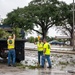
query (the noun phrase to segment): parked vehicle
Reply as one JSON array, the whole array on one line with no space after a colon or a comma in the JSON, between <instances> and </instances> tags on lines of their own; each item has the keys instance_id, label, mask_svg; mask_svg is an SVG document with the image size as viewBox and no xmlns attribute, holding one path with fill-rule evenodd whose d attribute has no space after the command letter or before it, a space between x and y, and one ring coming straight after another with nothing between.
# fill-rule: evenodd
<instances>
[{"instance_id":1,"label":"parked vehicle","mask_svg":"<svg viewBox=\"0 0 75 75\"><path fill-rule=\"evenodd\" d=\"M22 38L18 39L16 37L15 41L15 45L16 57L16 61L19 62L22 60L24 60L25 56L24 52L25 54L24 49L24 45L25 47L24 43L26 42L25 36L25 32L24 29L21 29L20 33L19 33L21 37ZM0 57L6 59L8 54L7 43L7 39L2 39L4 38L0 39ZM11 25L0 25L0 29L2 29L7 32L11 34L14 33L11 27L9 26Z\"/></svg>"},{"instance_id":2,"label":"parked vehicle","mask_svg":"<svg viewBox=\"0 0 75 75\"><path fill-rule=\"evenodd\" d=\"M65 44L65 45L70 46L70 41L66 41Z\"/></svg>"},{"instance_id":3,"label":"parked vehicle","mask_svg":"<svg viewBox=\"0 0 75 75\"><path fill-rule=\"evenodd\" d=\"M64 45L64 42L60 42L56 40L55 40L48 42L52 45Z\"/></svg>"}]
</instances>

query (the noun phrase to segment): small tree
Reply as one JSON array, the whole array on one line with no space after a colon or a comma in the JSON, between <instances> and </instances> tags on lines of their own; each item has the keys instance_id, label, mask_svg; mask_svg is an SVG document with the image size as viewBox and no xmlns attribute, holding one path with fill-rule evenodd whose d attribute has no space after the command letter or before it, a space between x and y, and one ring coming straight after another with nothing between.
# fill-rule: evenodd
<instances>
[{"instance_id":1,"label":"small tree","mask_svg":"<svg viewBox=\"0 0 75 75\"><path fill-rule=\"evenodd\" d=\"M32 36L28 38L28 40L30 43L34 43L34 37Z\"/></svg>"}]
</instances>

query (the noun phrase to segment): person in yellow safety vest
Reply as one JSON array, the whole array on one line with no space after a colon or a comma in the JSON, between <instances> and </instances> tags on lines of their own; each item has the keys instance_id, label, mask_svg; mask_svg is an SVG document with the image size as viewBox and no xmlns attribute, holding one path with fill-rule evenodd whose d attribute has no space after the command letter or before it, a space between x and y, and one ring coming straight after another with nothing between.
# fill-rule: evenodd
<instances>
[{"instance_id":1,"label":"person in yellow safety vest","mask_svg":"<svg viewBox=\"0 0 75 75\"><path fill-rule=\"evenodd\" d=\"M37 44L38 56L38 65L42 64L41 63L41 58L43 54L43 45L44 45L42 41L42 38L40 38L37 43L36 46Z\"/></svg>"},{"instance_id":2,"label":"person in yellow safety vest","mask_svg":"<svg viewBox=\"0 0 75 75\"><path fill-rule=\"evenodd\" d=\"M49 67L48 65L48 69L49 68L53 67L51 66L50 53L51 48L50 45L46 40L46 39L43 40L44 44L44 47L42 59L42 61L41 65L42 63L41 67L44 68L45 60L46 59L47 59Z\"/></svg>"},{"instance_id":3,"label":"person in yellow safety vest","mask_svg":"<svg viewBox=\"0 0 75 75\"><path fill-rule=\"evenodd\" d=\"M13 66L15 67L16 66L15 63L16 54L15 51L15 36L14 34L12 39L12 36L9 36L7 41L8 51L9 49L8 56L8 66L14 65Z\"/></svg>"},{"instance_id":4,"label":"person in yellow safety vest","mask_svg":"<svg viewBox=\"0 0 75 75\"><path fill-rule=\"evenodd\" d=\"M38 34L38 42L40 40L40 36Z\"/></svg>"}]
</instances>

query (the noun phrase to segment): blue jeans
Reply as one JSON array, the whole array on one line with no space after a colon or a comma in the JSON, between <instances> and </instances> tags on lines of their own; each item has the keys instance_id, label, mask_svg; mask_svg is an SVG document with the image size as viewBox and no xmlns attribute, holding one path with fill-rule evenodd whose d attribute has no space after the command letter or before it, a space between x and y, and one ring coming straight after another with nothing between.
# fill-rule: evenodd
<instances>
[{"instance_id":1,"label":"blue jeans","mask_svg":"<svg viewBox=\"0 0 75 75\"><path fill-rule=\"evenodd\" d=\"M8 56L8 65L13 64L14 65L15 64L15 60L16 56L15 51L16 50L12 49L10 51L9 49Z\"/></svg>"},{"instance_id":2,"label":"blue jeans","mask_svg":"<svg viewBox=\"0 0 75 75\"><path fill-rule=\"evenodd\" d=\"M51 64L50 55L43 55L42 58L42 63L41 61L42 65L40 66L44 67L45 61L45 59L47 59L49 67L51 66Z\"/></svg>"},{"instance_id":3,"label":"blue jeans","mask_svg":"<svg viewBox=\"0 0 75 75\"><path fill-rule=\"evenodd\" d=\"M43 55L43 51L38 51L38 62L40 65L41 56Z\"/></svg>"}]
</instances>

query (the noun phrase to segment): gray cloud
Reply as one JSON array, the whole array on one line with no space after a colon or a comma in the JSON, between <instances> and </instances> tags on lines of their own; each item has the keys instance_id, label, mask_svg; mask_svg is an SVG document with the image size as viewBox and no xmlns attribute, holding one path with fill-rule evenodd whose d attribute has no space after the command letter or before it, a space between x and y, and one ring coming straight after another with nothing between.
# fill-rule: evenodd
<instances>
[{"instance_id":1,"label":"gray cloud","mask_svg":"<svg viewBox=\"0 0 75 75\"><path fill-rule=\"evenodd\" d=\"M17 7L22 7L27 6L30 1L33 1L31 0L0 0L0 14L1 18L5 18L7 14L8 13L12 11L13 9L17 9ZM65 1L67 3L72 3L74 1L70 0L58 0L61 1Z\"/></svg>"},{"instance_id":2,"label":"gray cloud","mask_svg":"<svg viewBox=\"0 0 75 75\"><path fill-rule=\"evenodd\" d=\"M2 18L5 18L7 13L11 12L13 9L17 9L17 7L23 7L28 5L28 3L32 0L0 0L0 14Z\"/></svg>"}]
</instances>

